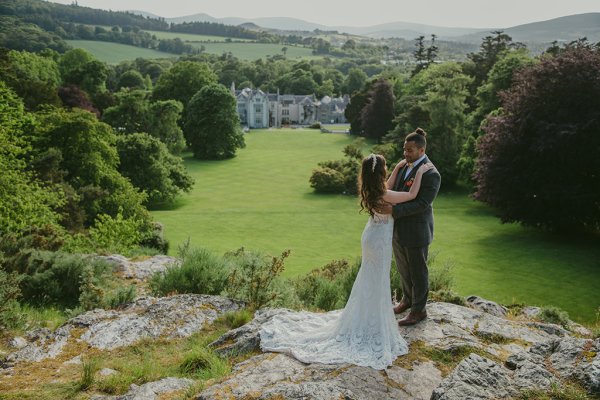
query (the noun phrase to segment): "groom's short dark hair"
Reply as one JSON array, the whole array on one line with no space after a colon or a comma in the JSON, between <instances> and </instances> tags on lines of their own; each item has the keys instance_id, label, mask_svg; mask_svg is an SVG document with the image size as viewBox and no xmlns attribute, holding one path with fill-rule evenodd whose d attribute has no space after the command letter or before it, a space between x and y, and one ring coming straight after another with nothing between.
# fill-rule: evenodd
<instances>
[{"instance_id":1,"label":"groom's short dark hair","mask_svg":"<svg viewBox=\"0 0 600 400\"><path fill-rule=\"evenodd\" d=\"M418 148L421 148L426 147L427 141L426 142L426 137L427 133L421 128L417 128L415 131L407 135L405 139L406 142L414 142Z\"/></svg>"}]
</instances>

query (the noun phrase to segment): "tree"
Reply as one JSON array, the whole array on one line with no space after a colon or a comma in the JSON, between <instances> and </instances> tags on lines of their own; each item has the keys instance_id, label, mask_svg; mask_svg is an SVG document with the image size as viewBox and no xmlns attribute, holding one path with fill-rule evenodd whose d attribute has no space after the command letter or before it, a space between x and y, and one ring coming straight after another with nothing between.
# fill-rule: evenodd
<instances>
[{"instance_id":1,"label":"tree","mask_svg":"<svg viewBox=\"0 0 600 400\"><path fill-rule=\"evenodd\" d=\"M415 58L416 63L415 67L412 72L412 77L418 73L427 66L427 55L426 57L427 52L425 48L424 41L424 35L415 38L415 45L416 49L413 51L413 55Z\"/></svg>"},{"instance_id":2,"label":"tree","mask_svg":"<svg viewBox=\"0 0 600 400\"><path fill-rule=\"evenodd\" d=\"M477 107L476 96L477 90L485 80L490 71L501 56L504 53L511 49L523 47L521 43L512 43L512 37L500 31L492 31L493 36L489 35L483 38L483 41L477 53L469 53L467 56L470 61L464 65L463 69L465 73L474 78L469 88L470 95L467 100L469 107L469 111L473 110Z\"/></svg>"},{"instance_id":3,"label":"tree","mask_svg":"<svg viewBox=\"0 0 600 400\"><path fill-rule=\"evenodd\" d=\"M53 185L46 186L36 178L34 174L28 170L27 165L24 159L31 145L23 133L31 121L24 111L23 103L5 83L0 80L0 168L1 172L0 177L0 230L0 236L8 234L19 236L28 229L49 225L58 226L60 218L57 209L64 204L64 195L60 189Z\"/></svg>"},{"instance_id":4,"label":"tree","mask_svg":"<svg viewBox=\"0 0 600 400\"><path fill-rule=\"evenodd\" d=\"M379 141L394 127L393 121L394 119L394 96L392 86L389 81L381 78L374 82L368 95L369 99L367 103L363 108L361 112L362 129L367 137L373 138Z\"/></svg>"},{"instance_id":5,"label":"tree","mask_svg":"<svg viewBox=\"0 0 600 400\"><path fill-rule=\"evenodd\" d=\"M65 107L72 108L78 108L86 110L93 113L98 117L101 116L99 112L94 106L89 98L88 94L75 85L67 85L58 88L58 95L62 102Z\"/></svg>"},{"instance_id":6,"label":"tree","mask_svg":"<svg viewBox=\"0 0 600 400\"><path fill-rule=\"evenodd\" d=\"M346 93L351 94L362 89L368 77L364 71L358 68L351 68L348 72L348 74L344 83L344 88Z\"/></svg>"},{"instance_id":7,"label":"tree","mask_svg":"<svg viewBox=\"0 0 600 400\"><path fill-rule=\"evenodd\" d=\"M15 51L13 50L0 57L0 80L4 80L23 100L27 110L36 110L40 105L45 104L60 105L60 100L57 95L56 90L61 80L58 66L53 57L56 53L48 50L45 55L31 53L24 51Z\"/></svg>"},{"instance_id":8,"label":"tree","mask_svg":"<svg viewBox=\"0 0 600 400\"><path fill-rule=\"evenodd\" d=\"M510 88L512 84L515 72L526 66L533 64L536 61L528 55L526 48L521 50L510 52L505 52L492 68L489 73L484 84L479 87L477 91L477 101L478 105L474 112L469 115L467 123L471 132L463 147L459 164L460 176L463 181L472 183L472 178L474 163L476 156L476 142L484 133L481 126L487 116L500 107L500 93Z\"/></svg>"},{"instance_id":9,"label":"tree","mask_svg":"<svg viewBox=\"0 0 600 400\"><path fill-rule=\"evenodd\" d=\"M145 80L141 73L135 70L128 70L122 74L119 78L117 86L118 89L122 88L139 89L146 89L146 85Z\"/></svg>"},{"instance_id":10,"label":"tree","mask_svg":"<svg viewBox=\"0 0 600 400\"><path fill-rule=\"evenodd\" d=\"M369 86L354 92L350 99L350 103L345 107L344 114L346 118L350 123L350 132L354 135L363 135L362 122L362 111L365 106L369 101L369 97L370 85Z\"/></svg>"},{"instance_id":11,"label":"tree","mask_svg":"<svg viewBox=\"0 0 600 400\"><path fill-rule=\"evenodd\" d=\"M119 157L115 145L116 137L109 125L98 121L94 115L86 111L75 109L71 111L60 109L46 109L36 114L37 123L31 140L34 144L33 155L34 160L39 160L47 156L50 150L60 155L58 163L33 164L54 166L60 171L36 171L40 174L51 176L64 176L64 181L75 189L80 206L85 212L85 220L87 227L93 223L97 215L102 213L116 216L120 209L125 217L147 221L149 217L143 203L146 196L134 188L129 181L118 172Z\"/></svg>"},{"instance_id":12,"label":"tree","mask_svg":"<svg viewBox=\"0 0 600 400\"><path fill-rule=\"evenodd\" d=\"M396 128L384 140L395 145L397 152L397 156L401 158L401 151L405 136L419 126L424 127L428 134L427 154L443 176L443 186L448 187L454 184L458 176L457 163L465 135L465 119L466 99L471 78L462 73L460 65L448 62L441 64L434 64L423 70L412 78L403 96L398 103L399 114Z\"/></svg>"},{"instance_id":13,"label":"tree","mask_svg":"<svg viewBox=\"0 0 600 400\"><path fill-rule=\"evenodd\" d=\"M538 64L526 67L516 74L512 88L501 95L503 109L498 116L489 118L478 147L479 157L476 164L475 178L477 183L475 198L491 205L497 209L503 222L518 222L527 225L570 233L576 231L600 232L600 193L597 189L600 185L600 159L598 153L600 140L600 50L577 45L553 57L544 57Z\"/></svg>"},{"instance_id":14,"label":"tree","mask_svg":"<svg viewBox=\"0 0 600 400\"><path fill-rule=\"evenodd\" d=\"M119 135L117 139L117 147L120 159L119 170L122 175L130 179L134 186L146 192L148 196L148 203L150 207L173 201L178 194L183 191L188 192L193 187L193 180L186 170L181 158L172 155L161 141L145 133L136 133L127 135Z\"/></svg>"},{"instance_id":15,"label":"tree","mask_svg":"<svg viewBox=\"0 0 600 400\"><path fill-rule=\"evenodd\" d=\"M181 128L177 125L183 109L180 102L172 100L150 102L148 91L140 90L122 90L116 94L117 100L117 105L106 109L102 119L109 124L119 132L124 133L131 133L144 132L159 139L166 144L170 152L177 155L181 153L185 147L185 141Z\"/></svg>"},{"instance_id":16,"label":"tree","mask_svg":"<svg viewBox=\"0 0 600 400\"><path fill-rule=\"evenodd\" d=\"M195 158L206 159L221 159L233 157L237 148L246 147L237 112L237 103L235 97L223 86L219 84L209 84L194 95L188 107L185 129L186 137L191 146Z\"/></svg>"},{"instance_id":17,"label":"tree","mask_svg":"<svg viewBox=\"0 0 600 400\"><path fill-rule=\"evenodd\" d=\"M205 86L217 82L217 77L208 64L190 61L180 61L160 76L157 81L153 91L153 98L159 100L176 100L182 103L185 108L193 96Z\"/></svg>"}]
</instances>

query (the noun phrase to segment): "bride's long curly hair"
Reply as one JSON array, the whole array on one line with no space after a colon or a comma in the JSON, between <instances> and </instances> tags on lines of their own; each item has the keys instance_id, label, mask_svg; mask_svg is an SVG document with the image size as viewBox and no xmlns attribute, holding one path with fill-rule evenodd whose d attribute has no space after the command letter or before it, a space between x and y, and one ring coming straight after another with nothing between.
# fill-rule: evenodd
<instances>
[{"instance_id":1,"label":"bride's long curly hair","mask_svg":"<svg viewBox=\"0 0 600 400\"><path fill-rule=\"evenodd\" d=\"M361 212L366 210L372 217L376 211L386 203L383 200L383 196L386 192L386 160L382 155L372 154L363 159L358 181L358 187L361 199L360 203L361 207Z\"/></svg>"}]
</instances>

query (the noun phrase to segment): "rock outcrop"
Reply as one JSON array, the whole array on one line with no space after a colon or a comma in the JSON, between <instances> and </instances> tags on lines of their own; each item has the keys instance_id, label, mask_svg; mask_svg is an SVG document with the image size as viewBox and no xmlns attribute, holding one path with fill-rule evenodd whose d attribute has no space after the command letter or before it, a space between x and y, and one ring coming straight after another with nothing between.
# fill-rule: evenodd
<instances>
[{"instance_id":1,"label":"rock outcrop","mask_svg":"<svg viewBox=\"0 0 600 400\"><path fill-rule=\"evenodd\" d=\"M149 297L142 297L120 310L108 310L98 309L90 311L73 318L53 332L48 329L41 329L27 333L25 346L20 340L21 348L7 356L6 361L12 363L23 361L38 361L58 356L71 337L72 330L78 329L80 336L74 340L85 342L93 347L104 350L130 345L142 339L164 337L168 338L185 337L199 331L207 324L211 324L219 315L242 308L243 303L217 296L185 294L159 298Z\"/></svg>"},{"instance_id":2,"label":"rock outcrop","mask_svg":"<svg viewBox=\"0 0 600 400\"><path fill-rule=\"evenodd\" d=\"M261 352L259 331L262 325L278 314L295 312L287 309L266 308L257 311L249 323L227 332L209 345L220 355L238 357L247 354L244 360L233 366L232 372L222 380L206 382L205 388L195 395L195 399L377 399L423 399L444 400L516 398L525 390L545 390L565 382L577 382L590 393L600 394L600 339L591 339L582 328L575 334L561 326L533 321L524 316L508 318L504 306L473 296L466 300L471 307L435 302L428 304L428 319L414 326L398 328L410 346L409 354L399 357L392 366L382 371L350 365L305 364L286 354ZM218 296L198 295L176 295L162 298L143 297L119 310L94 310L73 318L53 332L47 329L40 329L9 341L15 350L3 361L4 368L23 361L40 362L58 355L75 340L95 349L108 350L130 345L142 339L186 337L213 323L223 313L243 309L242 303ZM133 385L128 393L120 396L96 396L97 399L158 399L166 393L187 390L195 381L188 379L166 378L139 386ZM81 356L68 355L69 359L62 364L82 364ZM104 371L111 374L119 371Z\"/></svg>"}]
</instances>

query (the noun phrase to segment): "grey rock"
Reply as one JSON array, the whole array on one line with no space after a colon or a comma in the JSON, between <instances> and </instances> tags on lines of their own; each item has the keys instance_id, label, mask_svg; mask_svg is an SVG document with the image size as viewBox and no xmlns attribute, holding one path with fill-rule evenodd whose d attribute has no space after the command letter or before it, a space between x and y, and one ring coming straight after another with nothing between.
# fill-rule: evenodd
<instances>
[{"instance_id":1,"label":"grey rock","mask_svg":"<svg viewBox=\"0 0 600 400\"><path fill-rule=\"evenodd\" d=\"M176 378L168 377L155 382L151 382L138 386L139 385L132 384L129 391L125 394L120 396L95 396L91 399L100 400L158 400L160 395L187 389L195 382L193 380L184 378Z\"/></svg>"},{"instance_id":2,"label":"grey rock","mask_svg":"<svg viewBox=\"0 0 600 400\"><path fill-rule=\"evenodd\" d=\"M123 274L124 277L129 279L146 280L155 273L160 272L164 272L169 267L180 264L182 261L177 258L164 255L158 255L138 261L131 261L122 255L114 254L116 255L102 256L97 257L114 265L114 270Z\"/></svg>"},{"instance_id":3,"label":"grey rock","mask_svg":"<svg viewBox=\"0 0 600 400\"><path fill-rule=\"evenodd\" d=\"M535 318L541 311L541 307L527 306L521 310L521 314L528 318Z\"/></svg>"},{"instance_id":4,"label":"grey rock","mask_svg":"<svg viewBox=\"0 0 600 400\"><path fill-rule=\"evenodd\" d=\"M53 332L46 328L30 331L26 336L28 344L15 352L10 354L5 358L9 366L14 363L22 361L31 361L36 362L48 358L53 358L60 354L62 350L67 343L72 326L68 325L63 325Z\"/></svg>"},{"instance_id":5,"label":"grey rock","mask_svg":"<svg viewBox=\"0 0 600 400\"><path fill-rule=\"evenodd\" d=\"M452 400L487 399L511 397L518 393L511 381L509 373L499 365L488 359L475 354L471 354L465 359L461 361L451 374L447 376L437 388L432 393L431 400Z\"/></svg>"},{"instance_id":6,"label":"grey rock","mask_svg":"<svg viewBox=\"0 0 600 400\"><path fill-rule=\"evenodd\" d=\"M108 368L104 368L99 371L98 370L98 375L103 376L103 377L113 375L119 373L116 370Z\"/></svg>"},{"instance_id":7,"label":"grey rock","mask_svg":"<svg viewBox=\"0 0 600 400\"><path fill-rule=\"evenodd\" d=\"M94 322L80 338L94 347L101 349L112 349L132 344L144 338L156 338L164 335L169 338L186 337L202 329L205 324L210 324L220 315L226 312L238 310L242 307L242 303L218 296L187 294L160 298L146 297L138 299L124 309L118 312L118 317L114 317L114 311L108 311L106 317L98 322L98 315L92 315Z\"/></svg>"},{"instance_id":8,"label":"grey rock","mask_svg":"<svg viewBox=\"0 0 600 400\"><path fill-rule=\"evenodd\" d=\"M480 297L472 295L466 298L466 301L469 306L478 310L488 313L497 317L502 317L506 316L507 312L507 308L492 301L484 299Z\"/></svg>"},{"instance_id":9,"label":"grey rock","mask_svg":"<svg viewBox=\"0 0 600 400\"><path fill-rule=\"evenodd\" d=\"M286 309L279 309L265 308L257 311L252 321L238 328L229 331L210 344L219 355L225 356L233 354L242 354L259 349L260 345L260 339L259 332L262 325L276 315L291 311Z\"/></svg>"},{"instance_id":10,"label":"grey rock","mask_svg":"<svg viewBox=\"0 0 600 400\"><path fill-rule=\"evenodd\" d=\"M140 298L120 311L97 309L80 315L70 320L54 332L44 329L29 332L26 336L28 343L25 347L8 355L6 361L10 363L22 361L38 361L58 355L66 344L72 328L84 328L84 332L78 340L84 341L96 348L106 350L130 345L144 338L153 338L164 337L171 338L186 337L201 330L205 325L213 322L220 314L241 309L244 303L217 296L185 294L160 298L146 297Z\"/></svg>"},{"instance_id":11,"label":"grey rock","mask_svg":"<svg viewBox=\"0 0 600 400\"><path fill-rule=\"evenodd\" d=\"M28 342L25 338L21 337L14 337L9 343L10 346L17 349L20 349L24 347L28 344Z\"/></svg>"},{"instance_id":12,"label":"grey rock","mask_svg":"<svg viewBox=\"0 0 600 400\"><path fill-rule=\"evenodd\" d=\"M389 378L403 387L403 390L407 392L411 399L420 400L429 400L433 391L442 381L442 374L436 367L434 362L429 361L425 362L415 362L410 370L397 367L393 367L385 371Z\"/></svg>"},{"instance_id":13,"label":"grey rock","mask_svg":"<svg viewBox=\"0 0 600 400\"><path fill-rule=\"evenodd\" d=\"M83 363L81 355L78 355L69 360L64 362L63 364L69 365L70 364L76 365L80 365Z\"/></svg>"},{"instance_id":14,"label":"grey rock","mask_svg":"<svg viewBox=\"0 0 600 400\"><path fill-rule=\"evenodd\" d=\"M595 340L568 337L559 341L556 345L549 359L554 370L563 378L572 378L577 380L582 383L585 388L592 393L600 393L600 339Z\"/></svg>"},{"instance_id":15,"label":"grey rock","mask_svg":"<svg viewBox=\"0 0 600 400\"><path fill-rule=\"evenodd\" d=\"M409 398L407 392L402 389L402 385L397 383L388 377L386 371L378 371L370 368L347 365L304 364L284 354L262 354L251 358L235 367L232 375L226 380L210 387L201 392L195 399L200 400L206 400L220 398L238 399L253 398L266 400L272 398L321 400L338 399L375 399L380 400L404 398ZM395 378L402 376L400 372L395 372Z\"/></svg>"}]
</instances>

